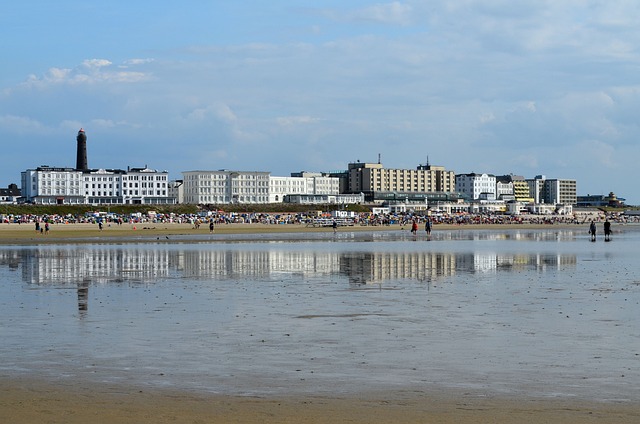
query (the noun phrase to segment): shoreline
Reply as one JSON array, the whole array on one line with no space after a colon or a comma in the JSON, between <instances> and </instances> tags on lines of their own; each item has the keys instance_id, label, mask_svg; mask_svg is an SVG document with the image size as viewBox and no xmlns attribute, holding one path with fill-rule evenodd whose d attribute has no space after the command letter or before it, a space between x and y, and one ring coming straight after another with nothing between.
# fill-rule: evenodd
<instances>
[{"instance_id":1,"label":"shoreline","mask_svg":"<svg viewBox=\"0 0 640 424\"><path fill-rule=\"evenodd\" d=\"M206 236L266 234L333 234L333 229L329 227L309 227L302 224L246 224L236 223L216 225L213 235L205 225L195 230L191 224L165 223L147 223L114 225L106 226L101 232L95 224L52 224L48 234L36 232L31 224L14 224L0 224L0 245L31 245L70 242L171 242L170 236L179 236L179 241L213 241ZM548 230L583 229L587 234L588 226L568 223L540 224L521 224L437 224L433 226L432 234L442 231L466 231L489 230L494 231L517 230ZM410 225L393 224L374 226L344 226L337 229L337 233L394 232L410 232ZM614 233L624 226L631 226L635 224L614 224ZM419 228L418 237L425 237L424 228ZM214 239L219 242L224 240Z\"/></svg>"},{"instance_id":2,"label":"shoreline","mask_svg":"<svg viewBox=\"0 0 640 424\"><path fill-rule=\"evenodd\" d=\"M206 394L195 392L167 390L141 390L137 388L108 385L90 385L85 382L70 382L64 385L32 380L14 380L0 379L0 417L5 423L28 424L41 422L75 424L90 422L97 423L158 423L181 422L251 423L284 423L288 422L323 423L347 422L356 423L416 423L420 422L441 423L532 423L549 422L565 424L575 424L589 422L627 424L638 422L640 418L640 405L633 403L595 402L563 398L535 399L512 396L500 396L451 391L391 390L387 392L369 392L337 397L315 395L309 396L249 396Z\"/></svg>"}]
</instances>

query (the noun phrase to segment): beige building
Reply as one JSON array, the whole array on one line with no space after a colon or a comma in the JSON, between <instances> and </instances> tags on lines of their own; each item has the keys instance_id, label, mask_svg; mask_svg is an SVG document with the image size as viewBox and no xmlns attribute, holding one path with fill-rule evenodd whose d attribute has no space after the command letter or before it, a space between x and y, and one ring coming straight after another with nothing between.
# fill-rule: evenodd
<instances>
[{"instance_id":1,"label":"beige building","mask_svg":"<svg viewBox=\"0 0 640 424\"><path fill-rule=\"evenodd\" d=\"M440 166L426 165L421 165L414 169L396 169L384 168L381 163L357 163L349 163L347 172L348 184L348 192L353 193L361 192L373 200L377 198L376 194L387 193L394 193L402 197L409 197L413 194L440 193L455 193L455 173Z\"/></svg>"}]
</instances>

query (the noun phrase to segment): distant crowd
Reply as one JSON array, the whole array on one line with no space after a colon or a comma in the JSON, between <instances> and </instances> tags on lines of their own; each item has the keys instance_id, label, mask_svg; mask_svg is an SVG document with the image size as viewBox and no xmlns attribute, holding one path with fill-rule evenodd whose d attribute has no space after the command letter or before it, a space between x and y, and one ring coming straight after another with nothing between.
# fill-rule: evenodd
<instances>
[{"instance_id":1,"label":"distant crowd","mask_svg":"<svg viewBox=\"0 0 640 424\"><path fill-rule=\"evenodd\" d=\"M189 224L197 228L203 223L216 225L235 224L309 225L318 220L330 220L335 219L330 214L302 213L231 213L219 211L213 213L191 214L133 214L123 215L113 214L57 215L0 215L1 222L7 224L74 224L83 223L116 225L152 223L158 224L167 223ZM436 214L428 215L408 213L394 214L383 214L361 213L339 219L343 226L346 221L350 225L368 226L399 225L411 225L415 221L422 225L428 219L433 224L471 225L484 224L505 224L509 225L526 224L583 224L587 225L593 220L600 222L608 221L619 224L630 223L640 223L640 216L631 216L620 213L605 214L600 212L587 215L532 215L470 214Z\"/></svg>"}]
</instances>

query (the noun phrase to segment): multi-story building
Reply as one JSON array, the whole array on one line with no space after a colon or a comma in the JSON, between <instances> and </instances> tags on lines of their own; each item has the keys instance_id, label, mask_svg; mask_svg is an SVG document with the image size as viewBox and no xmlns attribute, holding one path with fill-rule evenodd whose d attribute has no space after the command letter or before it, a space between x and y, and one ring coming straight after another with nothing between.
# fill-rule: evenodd
<instances>
[{"instance_id":1,"label":"multi-story building","mask_svg":"<svg viewBox=\"0 0 640 424\"><path fill-rule=\"evenodd\" d=\"M283 202L286 195L311 194L312 187L309 187L310 179L301 177L288 177L270 176L269 181L269 203L274 203Z\"/></svg>"},{"instance_id":2,"label":"multi-story building","mask_svg":"<svg viewBox=\"0 0 640 424\"><path fill-rule=\"evenodd\" d=\"M577 205L577 187L576 180L564 179L548 179L543 175L538 175L533 179L526 179L530 193L534 199L534 203L559 204L564 204Z\"/></svg>"},{"instance_id":3,"label":"multi-story building","mask_svg":"<svg viewBox=\"0 0 640 424\"><path fill-rule=\"evenodd\" d=\"M428 165L421 165L415 169L394 169L384 168L381 163L362 163L358 162L348 164L347 176L349 193L364 193L367 201L376 201L411 200L415 201L436 200L450 200L455 190L455 173L451 171L446 171L444 167Z\"/></svg>"},{"instance_id":4,"label":"multi-story building","mask_svg":"<svg viewBox=\"0 0 640 424\"><path fill-rule=\"evenodd\" d=\"M340 178L332 176L327 173L308 172L304 171L296 173L291 173L291 177L298 177L307 178L307 184L309 192L306 194L327 195L335 195L341 193L340 188Z\"/></svg>"},{"instance_id":5,"label":"multi-story building","mask_svg":"<svg viewBox=\"0 0 640 424\"><path fill-rule=\"evenodd\" d=\"M285 196L302 195L332 195L334 196L339 194L339 178L326 176L320 173L301 172L299 173L292 173L290 177L284 177L270 176L269 187L269 199L270 203L276 203L285 201Z\"/></svg>"},{"instance_id":6,"label":"multi-story building","mask_svg":"<svg viewBox=\"0 0 640 424\"><path fill-rule=\"evenodd\" d=\"M523 176L511 174L508 175L496 176L496 190L497 198L505 201L514 200L523 203L533 203L534 200L529 192L529 186Z\"/></svg>"},{"instance_id":7,"label":"multi-story building","mask_svg":"<svg viewBox=\"0 0 640 424\"><path fill-rule=\"evenodd\" d=\"M550 179L545 181L544 189L545 201L546 203L555 204L566 204L573 205L577 204L577 189L575 180L561 179Z\"/></svg>"},{"instance_id":8,"label":"multi-story building","mask_svg":"<svg viewBox=\"0 0 640 424\"><path fill-rule=\"evenodd\" d=\"M471 173L467 174L459 174L455 176L455 186L458 193L470 200L485 200L492 201L496 200L496 176L489 174L484 174Z\"/></svg>"},{"instance_id":9,"label":"multi-story building","mask_svg":"<svg viewBox=\"0 0 640 424\"><path fill-rule=\"evenodd\" d=\"M175 203L175 198L170 197L168 193L168 171L158 171L148 168L130 168L126 170L79 170L71 168L58 168L43 166L35 169L26 170L21 173L23 198L26 202L38 204L168 204Z\"/></svg>"},{"instance_id":10,"label":"multi-story building","mask_svg":"<svg viewBox=\"0 0 640 424\"><path fill-rule=\"evenodd\" d=\"M217 171L189 171L183 172L184 194L184 202L192 204L226 204L249 203L258 204L269 203L269 185L270 173L259 171L238 171L221 170Z\"/></svg>"}]
</instances>

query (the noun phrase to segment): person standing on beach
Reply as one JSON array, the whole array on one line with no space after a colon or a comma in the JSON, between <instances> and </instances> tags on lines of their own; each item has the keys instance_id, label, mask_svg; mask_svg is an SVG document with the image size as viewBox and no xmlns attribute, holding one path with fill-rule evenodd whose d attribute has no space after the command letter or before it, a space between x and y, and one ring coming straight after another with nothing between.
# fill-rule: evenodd
<instances>
[{"instance_id":1,"label":"person standing on beach","mask_svg":"<svg viewBox=\"0 0 640 424\"><path fill-rule=\"evenodd\" d=\"M213 233L214 231L214 223L213 219L210 219L209 226L210 233Z\"/></svg>"},{"instance_id":2,"label":"person standing on beach","mask_svg":"<svg viewBox=\"0 0 640 424\"><path fill-rule=\"evenodd\" d=\"M431 221L429 217L427 217L425 223L425 230L428 238L430 237L431 233Z\"/></svg>"},{"instance_id":3,"label":"person standing on beach","mask_svg":"<svg viewBox=\"0 0 640 424\"><path fill-rule=\"evenodd\" d=\"M589 232L591 236L591 241L596 241L596 226L595 221L592 220L590 225Z\"/></svg>"},{"instance_id":4,"label":"person standing on beach","mask_svg":"<svg viewBox=\"0 0 640 424\"><path fill-rule=\"evenodd\" d=\"M337 221L334 218L332 225L334 234L335 233L337 232Z\"/></svg>"},{"instance_id":5,"label":"person standing on beach","mask_svg":"<svg viewBox=\"0 0 640 424\"><path fill-rule=\"evenodd\" d=\"M417 235L418 227L417 221L414 219L412 223L411 233L415 236Z\"/></svg>"},{"instance_id":6,"label":"person standing on beach","mask_svg":"<svg viewBox=\"0 0 640 424\"><path fill-rule=\"evenodd\" d=\"M604 231L605 241L610 241L611 228L611 224L607 219L604 224Z\"/></svg>"}]
</instances>

